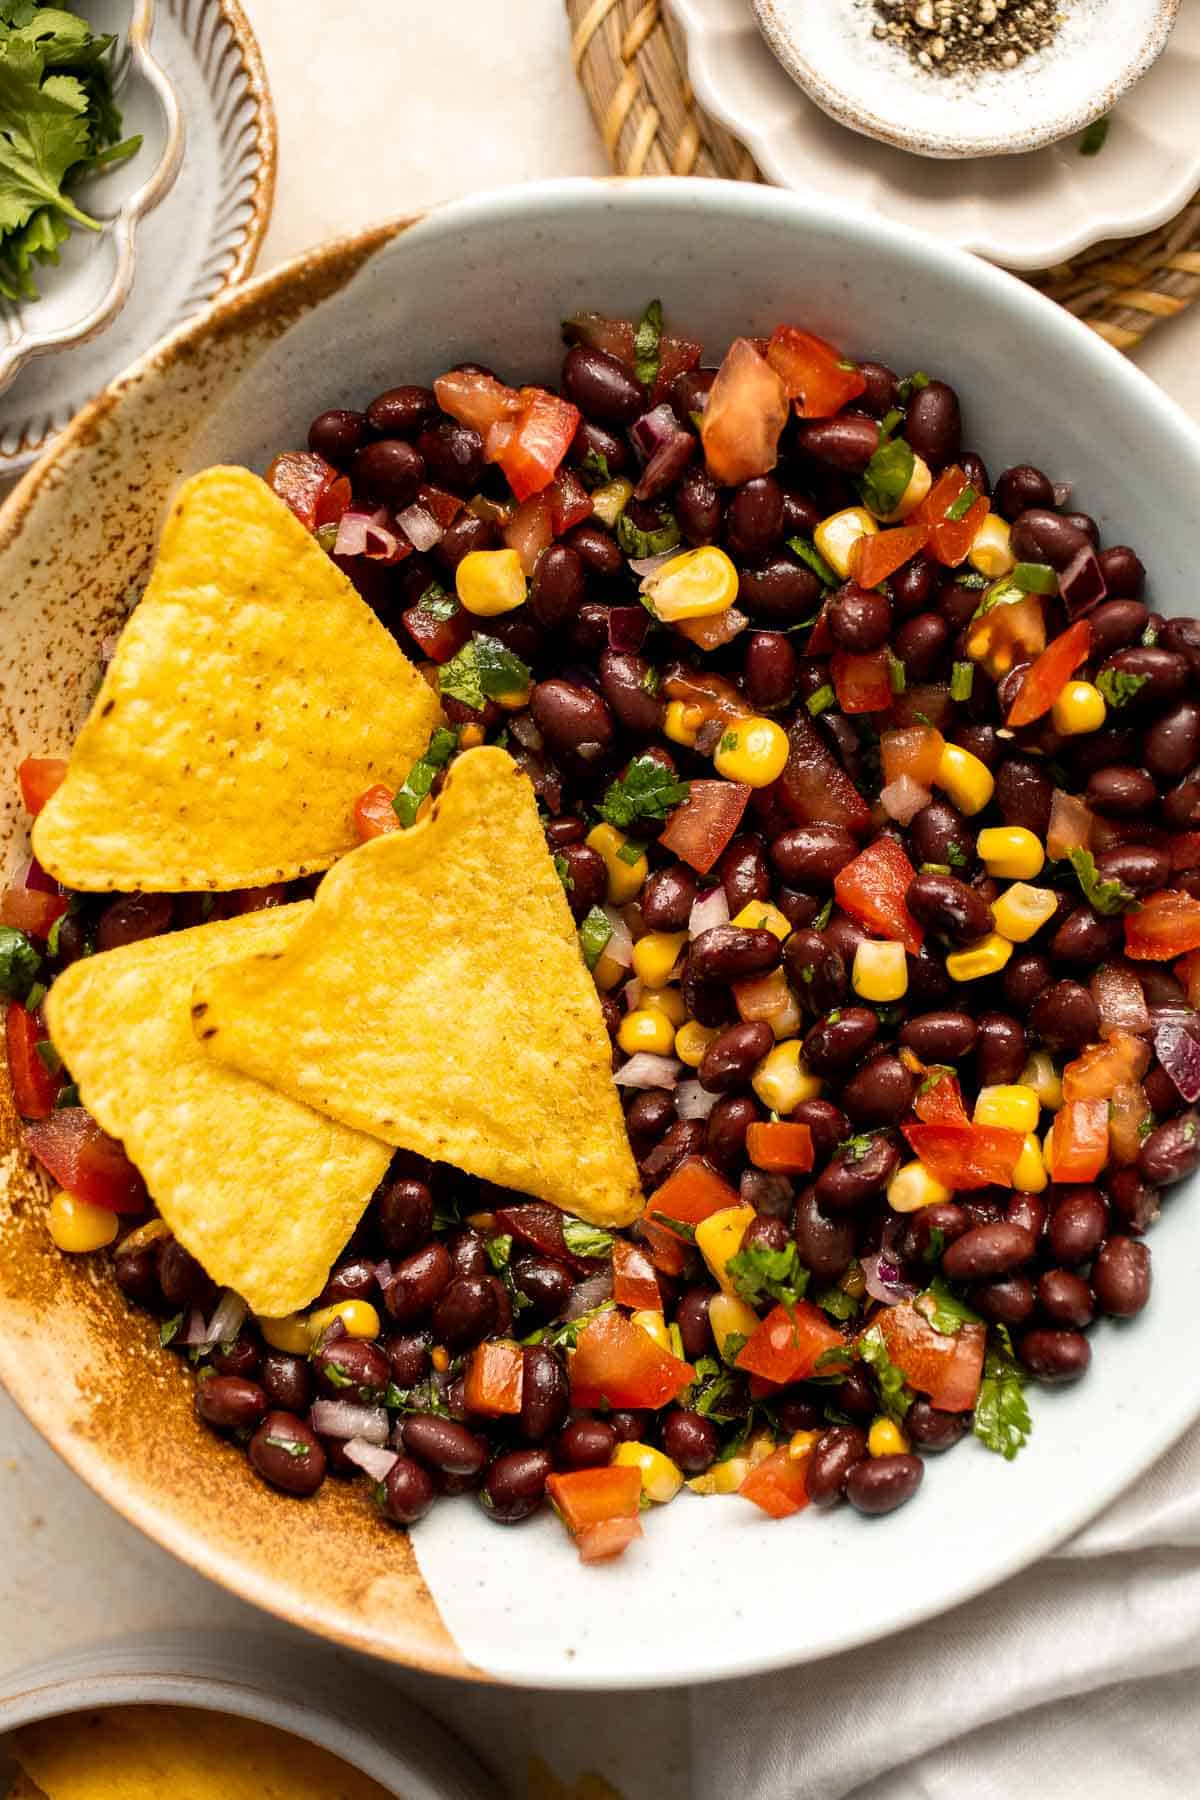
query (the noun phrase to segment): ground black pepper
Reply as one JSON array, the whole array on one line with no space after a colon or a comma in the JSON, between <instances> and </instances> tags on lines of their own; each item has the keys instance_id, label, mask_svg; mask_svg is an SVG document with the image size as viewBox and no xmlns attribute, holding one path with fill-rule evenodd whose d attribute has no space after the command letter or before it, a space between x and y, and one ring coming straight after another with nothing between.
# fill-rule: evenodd
<instances>
[{"instance_id":1,"label":"ground black pepper","mask_svg":"<svg viewBox=\"0 0 1200 1800\"><path fill-rule=\"evenodd\" d=\"M943 75L976 75L992 70L1014 69L1027 57L1049 47L1065 18L1055 0L870 0L880 20L874 27L875 37L901 46L920 67Z\"/></svg>"}]
</instances>

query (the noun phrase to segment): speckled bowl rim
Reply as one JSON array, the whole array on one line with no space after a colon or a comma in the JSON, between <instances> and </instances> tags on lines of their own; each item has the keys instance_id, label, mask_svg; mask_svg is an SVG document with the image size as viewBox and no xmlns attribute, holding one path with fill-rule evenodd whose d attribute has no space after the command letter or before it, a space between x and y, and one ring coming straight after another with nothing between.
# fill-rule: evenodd
<instances>
[{"instance_id":1,"label":"speckled bowl rim","mask_svg":"<svg viewBox=\"0 0 1200 1800\"><path fill-rule=\"evenodd\" d=\"M822 72L805 55L777 11L777 0L751 0L756 22L770 50L792 79L822 110L841 125L901 150L946 160L1028 153L1068 138L1110 111L1124 94L1146 74L1164 51L1183 0L1158 0L1158 13L1142 50L1100 90L1040 126L1026 129L1016 139L987 134L968 138L927 130L915 121L910 126L883 117L862 106Z\"/></svg>"}]
</instances>

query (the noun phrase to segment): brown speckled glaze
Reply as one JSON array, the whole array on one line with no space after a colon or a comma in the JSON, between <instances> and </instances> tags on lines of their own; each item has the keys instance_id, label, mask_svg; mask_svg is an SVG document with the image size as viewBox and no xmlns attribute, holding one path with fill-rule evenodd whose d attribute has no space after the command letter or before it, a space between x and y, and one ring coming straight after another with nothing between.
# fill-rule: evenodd
<instances>
[{"instance_id":1,"label":"brown speckled glaze","mask_svg":"<svg viewBox=\"0 0 1200 1800\"><path fill-rule=\"evenodd\" d=\"M158 1343L155 1322L125 1305L104 1258L64 1258L51 1245L45 1226L47 1192L23 1151L7 1079L0 1075L0 1380L67 1463L123 1515L174 1554L254 1604L347 1646L444 1674L482 1679L451 1640L419 1572L406 1534L382 1529L361 1485L328 1481L314 1501L292 1502L262 1486L242 1455L199 1425L192 1414L190 1376ZM97 676L101 641L118 623L145 575L169 494L183 472L197 423L291 325L338 294L404 224L392 224L326 247L226 297L213 311L166 340L87 408L0 508L0 586L7 621L0 645L0 841L6 878L28 856L28 835L16 798L15 766L26 753L64 751L86 708Z\"/></svg>"}]
</instances>

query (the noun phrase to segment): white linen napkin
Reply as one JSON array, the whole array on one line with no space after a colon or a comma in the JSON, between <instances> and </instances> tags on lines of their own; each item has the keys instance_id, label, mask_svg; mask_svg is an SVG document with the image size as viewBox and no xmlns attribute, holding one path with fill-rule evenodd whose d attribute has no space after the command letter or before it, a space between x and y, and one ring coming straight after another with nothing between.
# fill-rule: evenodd
<instances>
[{"instance_id":1,"label":"white linen napkin","mask_svg":"<svg viewBox=\"0 0 1200 1800\"><path fill-rule=\"evenodd\" d=\"M872 1645L795 1670L693 1691L690 1699L692 1791L697 1800L1002 1800L1106 1800L1136 1793L1139 1800L1182 1800L1200 1787L1200 1435L1194 1428L1083 1532L1019 1577L937 1619Z\"/></svg>"}]
</instances>

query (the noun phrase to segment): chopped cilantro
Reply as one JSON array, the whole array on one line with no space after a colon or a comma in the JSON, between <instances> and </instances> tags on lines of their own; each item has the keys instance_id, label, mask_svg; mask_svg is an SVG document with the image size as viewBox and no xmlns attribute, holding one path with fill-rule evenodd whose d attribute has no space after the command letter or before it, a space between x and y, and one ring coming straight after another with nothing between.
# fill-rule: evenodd
<instances>
[{"instance_id":1,"label":"chopped cilantro","mask_svg":"<svg viewBox=\"0 0 1200 1800\"><path fill-rule=\"evenodd\" d=\"M1018 562L1011 571L1010 578L1014 586L1026 594L1033 593L1045 596L1052 595L1057 592L1057 575L1052 567L1042 563Z\"/></svg>"},{"instance_id":2,"label":"chopped cilantro","mask_svg":"<svg viewBox=\"0 0 1200 1800\"><path fill-rule=\"evenodd\" d=\"M641 559L661 554L676 547L681 541L680 530L673 514L666 512L658 529L646 533L633 525L626 512L622 512L617 523L617 537L620 547L630 558Z\"/></svg>"},{"instance_id":3,"label":"chopped cilantro","mask_svg":"<svg viewBox=\"0 0 1200 1800\"><path fill-rule=\"evenodd\" d=\"M940 1261L945 1249L945 1233L942 1227L936 1226L930 1229L928 1246L924 1252L922 1260L928 1265L934 1265Z\"/></svg>"},{"instance_id":4,"label":"chopped cilantro","mask_svg":"<svg viewBox=\"0 0 1200 1800\"><path fill-rule=\"evenodd\" d=\"M1147 624L1141 636L1140 642L1143 647L1154 647L1158 641L1158 630L1152 622Z\"/></svg>"},{"instance_id":5,"label":"chopped cilantro","mask_svg":"<svg viewBox=\"0 0 1200 1800\"><path fill-rule=\"evenodd\" d=\"M701 1416L725 1423L742 1418L746 1411L744 1380L732 1371L723 1367L714 1357L703 1357L695 1365L696 1378L687 1401L690 1408Z\"/></svg>"},{"instance_id":6,"label":"chopped cilantro","mask_svg":"<svg viewBox=\"0 0 1200 1800\"><path fill-rule=\"evenodd\" d=\"M806 707L812 717L817 717L825 711L836 705L836 694L834 688L829 684L824 684L806 699Z\"/></svg>"},{"instance_id":7,"label":"chopped cilantro","mask_svg":"<svg viewBox=\"0 0 1200 1800\"><path fill-rule=\"evenodd\" d=\"M815 1303L830 1316L843 1322L854 1318L858 1313L861 1303L861 1298L847 1292L839 1286L831 1284L821 1288L812 1297Z\"/></svg>"},{"instance_id":8,"label":"chopped cilantro","mask_svg":"<svg viewBox=\"0 0 1200 1800\"><path fill-rule=\"evenodd\" d=\"M726 1266L738 1297L752 1305L758 1305L771 1298L790 1308L805 1295L809 1280L809 1271L800 1263L795 1242L790 1241L782 1250L774 1250L762 1245L753 1245L730 1258Z\"/></svg>"},{"instance_id":9,"label":"chopped cilantro","mask_svg":"<svg viewBox=\"0 0 1200 1800\"><path fill-rule=\"evenodd\" d=\"M827 928L831 919L833 907L833 899L831 895L813 921L812 928L820 933Z\"/></svg>"},{"instance_id":10,"label":"chopped cilantro","mask_svg":"<svg viewBox=\"0 0 1200 1800\"><path fill-rule=\"evenodd\" d=\"M631 839L621 845L617 852L617 860L634 867L645 854L645 847L642 843Z\"/></svg>"},{"instance_id":11,"label":"chopped cilantro","mask_svg":"<svg viewBox=\"0 0 1200 1800\"><path fill-rule=\"evenodd\" d=\"M836 573L820 554L810 540L800 536L794 536L788 540L788 546L801 562L815 574L824 587L833 588L839 584Z\"/></svg>"},{"instance_id":12,"label":"chopped cilantro","mask_svg":"<svg viewBox=\"0 0 1200 1800\"><path fill-rule=\"evenodd\" d=\"M43 1040L36 1043L35 1051L40 1061L51 1076L55 1076L61 1073L63 1068L62 1058L49 1040Z\"/></svg>"},{"instance_id":13,"label":"chopped cilantro","mask_svg":"<svg viewBox=\"0 0 1200 1800\"><path fill-rule=\"evenodd\" d=\"M724 1362L731 1367L736 1366L737 1358L749 1340L748 1334L734 1331L726 1334L720 1345L721 1355Z\"/></svg>"},{"instance_id":14,"label":"chopped cilantro","mask_svg":"<svg viewBox=\"0 0 1200 1800\"><path fill-rule=\"evenodd\" d=\"M739 735L736 729L731 728L725 732L719 742L718 749L722 751L732 751L736 749L739 741Z\"/></svg>"},{"instance_id":15,"label":"chopped cilantro","mask_svg":"<svg viewBox=\"0 0 1200 1800\"><path fill-rule=\"evenodd\" d=\"M919 873L933 873L947 875L951 873L951 866L947 863L940 863L931 862L927 863L921 863Z\"/></svg>"},{"instance_id":16,"label":"chopped cilantro","mask_svg":"<svg viewBox=\"0 0 1200 1800\"><path fill-rule=\"evenodd\" d=\"M498 1234L487 1239L485 1243L486 1252L493 1269L500 1272L507 1268L510 1261L513 1243L512 1234Z\"/></svg>"},{"instance_id":17,"label":"chopped cilantro","mask_svg":"<svg viewBox=\"0 0 1200 1800\"><path fill-rule=\"evenodd\" d=\"M1032 1422L1024 1393L1025 1374L1016 1361L1008 1331L1002 1326L995 1326L989 1334L989 1346L985 1358L983 1378L974 1411L973 1432L987 1448L1011 1461L1028 1440Z\"/></svg>"},{"instance_id":18,"label":"chopped cilantro","mask_svg":"<svg viewBox=\"0 0 1200 1800\"><path fill-rule=\"evenodd\" d=\"M565 890L570 891L575 887L574 879L570 872L570 866L566 857L560 853L556 853L553 858L555 870Z\"/></svg>"},{"instance_id":19,"label":"chopped cilantro","mask_svg":"<svg viewBox=\"0 0 1200 1800\"><path fill-rule=\"evenodd\" d=\"M937 1332L946 1335L955 1335L965 1323L979 1322L981 1316L952 1292L942 1276L935 1276L926 1292L917 1303Z\"/></svg>"},{"instance_id":20,"label":"chopped cilantro","mask_svg":"<svg viewBox=\"0 0 1200 1800\"><path fill-rule=\"evenodd\" d=\"M451 1415L433 1376L412 1389L404 1390L390 1382L383 1396L383 1404L389 1409L409 1413L432 1414L439 1417L447 1418Z\"/></svg>"},{"instance_id":21,"label":"chopped cilantro","mask_svg":"<svg viewBox=\"0 0 1200 1800\"><path fill-rule=\"evenodd\" d=\"M1094 911L1105 916L1112 916L1125 911L1136 904L1136 895L1126 884L1117 879L1103 879L1099 877L1092 852L1077 846L1068 850L1068 858L1077 876L1085 898Z\"/></svg>"},{"instance_id":22,"label":"chopped cilantro","mask_svg":"<svg viewBox=\"0 0 1200 1800\"><path fill-rule=\"evenodd\" d=\"M593 906L585 916L578 929L578 937L584 960L589 970L594 968L613 934L613 928L601 907Z\"/></svg>"},{"instance_id":23,"label":"chopped cilantro","mask_svg":"<svg viewBox=\"0 0 1200 1800\"><path fill-rule=\"evenodd\" d=\"M880 444L864 471L859 490L864 503L873 514L885 516L893 512L899 504L911 480L915 463L914 453L906 439L898 436Z\"/></svg>"},{"instance_id":24,"label":"chopped cilantro","mask_svg":"<svg viewBox=\"0 0 1200 1800\"><path fill-rule=\"evenodd\" d=\"M903 694L906 690L906 672L903 662L888 648L887 653L889 683L892 694L897 695Z\"/></svg>"},{"instance_id":25,"label":"chopped cilantro","mask_svg":"<svg viewBox=\"0 0 1200 1800\"><path fill-rule=\"evenodd\" d=\"M624 775L610 785L598 810L603 818L623 831L640 818L665 819L672 808L687 799L691 787L687 781L679 781L674 774L651 756L643 754L633 759Z\"/></svg>"},{"instance_id":26,"label":"chopped cilantro","mask_svg":"<svg viewBox=\"0 0 1200 1800\"><path fill-rule=\"evenodd\" d=\"M430 792L438 773L448 762L457 748L458 736L457 731L442 727L437 727L423 756L415 763L393 799L393 808L403 826L409 827L414 824L421 804Z\"/></svg>"},{"instance_id":27,"label":"chopped cilantro","mask_svg":"<svg viewBox=\"0 0 1200 1800\"><path fill-rule=\"evenodd\" d=\"M654 299L647 306L636 328L634 339L635 376L646 388L652 387L657 378L660 365L661 342L663 327L663 309L660 299Z\"/></svg>"},{"instance_id":28,"label":"chopped cilantro","mask_svg":"<svg viewBox=\"0 0 1200 1800\"><path fill-rule=\"evenodd\" d=\"M691 1244L696 1243L695 1226L689 1222L678 1220L663 1213L656 1209L653 1215L654 1222L665 1226L685 1241Z\"/></svg>"},{"instance_id":29,"label":"chopped cilantro","mask_svg":"<svg viewBox=\"0 0 1200 1800\"><path fill-rule=\"evenodd\" d=\"M461 605L456 596L447 592L438 582L433 581L423 592L417 604L418 609L440 622L446 622L461 610Z\"/></svg>"},{"instance_id":30,"label":"chopped cilantro","mask_svg":"<svg viewBox=\"0 0 1200 1800\"><path fill-rule=\"evenodd\" d=\"M321 1373L336 1389L343 1389L354 1385L353 1378L345 1372L344 1366L332 1359L328 1359L322 1363Z\"/></svg>"},{"instance_id":31,"label":"chopped cilantro","mask_svg":"<svg viewBox=\"0 0 1200 1800\"><path fill-rule=\"evenodd\" d=\"M902 1372L891 1360L882 1334L877 1326L871 1328L858 1339L854 1347L857 1356L869 1365L875 1375L883 1411L895 1420L902 1421L911 1405L913 1396L907 1389Z\"/></svg>"},{"instance_id":32,"label":"chopped cilantro","mask_svg":"<svg viewBox=\"0 0 1200 1800\"><path fill-rule=\"evenodd\" d=\"M613 1241L611 1233L568 1215L562 1222L563 1237L568 1249L575 1255L588 1258L602 1258L611 1255Z\"/></svg>"},{"instance_id":33,"label":"chopped cilantro","mask_svg":"<svg viewBox=\"0 0 1200 1800\"><path fill-rule=\"evenodd\" d=\"M950 689L951 700L963 703L971 698L975 669L975 665L969 661L955 661L952 670Z\"/></svg>"},{"instance_id":34,"label":"chopped cilantro","mask_svg":"<svg viewBox=\"0 0 1200 1800\"><path fill-rule=\"evenodd\" d=\"M607 484L612 478L606 456L594 448L590 448L585 455L581 466L584 473L602 484Z\"/></svg>"},{"instance_id":35,"label":"chopped cilantro","mask_svg":"<svg viewBox=\"0 0 1200 1800\"><path fill-rule=\"evenodd\" d=\"M929 1092L943 1080L947 1078L954 1078L956 1071L949 1065L929 1065L918 1089L918 1096L922 1096Z\"/></svg>"},{"instance_id":36,"label":"chopped cilantro","mask_svg":"<svg viewBox=\"0 0 1200 1800\"><path fill-rule=\"evenodd\" d=\"M1079 145L1079 152L1082 156L1091 157L1098 155L1105 145L1111 126L1111 117L1106 115L1093 121L1082 134Z\"/></svg>"},{"instance_id":37,"label":"chopped cilantro","mask_svg":"<svg viewBox=\"0 0 1200 1800\"><path fill-rule=\"evenodd\" d=\"M981 590L989 586L989 578L977 572L956 573L954 585L969 590Z\"/></svg>"},{"instance_id":38,"label":"chopped cilantro","mask_svg":"<svg viewBox=\"0 0 1200 1800\"><path fill-rule=\"evenodd\" d=\"M917 370L901 382L898 392L898 399L901 405L906 406L914 393L929 385L930 377L923 371Z\"/></svg>"},{"instance_id":39,"label":"chopped cilantro","mask_svg":"<svg viewBox=\"0 0 1200 1800\"><path fill-rule=\"evenodd\" d=\"M654 695L659 692L662 679L660 671L651 664L641 679L640 686L647 693Z\"/></svg>"},{"instance_id":40,"label":"chopped cilantro","mask_svg":"<svg viewBox=\"0 0 1200 1800\"><path fill-rule=\"evenodd\" d=\"M968 866L969 856L958 843L951 841L947 848L947 857L952 869L956 868L960 869Z\"/></svg>"},{"instance_id":41,"label":"chopped cilantro","mask_svg":"<svg viewBox=\"0 0 1200 1800\"><path fill-rule=\"evenodd\" d=\"M476 633L453 658L438 670L439 691L477 711L482 711L487 700L525 694L531 683L530 669L497 639Z\"/></svg>"},{"instance_id":42,"label":"chopped cilantro","mask_svg":"<svg viewBox=\"0 0 1200 1800\"><path fill-rule=\"evenodd\" d=\"M580 1333L585 1327L602 1313L612 1310L614 1302L609 1298L572 1321L562 1321L539 1328L521 1340L522 1345L544 1344L552 1348L575 1348Z\"/></svg>"},{"instance_id":43,"label":"chopped cilantro","mask_svg":"<svg viewBox=\"0 0 1200 1800\"><path fill-rule=\"evenodd\" d=\"M310 1446L302 1441L290 1438L286 1438L276 1434L269 1434L263 1441L267 1444L280 1449L295 1460L306 1460L310 1453Z\"/></svg>"},{"instance_id":44,"label":"chopped cilantro","mask_svg":"<svg viewBox=\"0 0 1200 1800\"><path fill-rule=\"evenodd\" d=\"M30 939L23 931L7 926L0 926L0 995L13 1000L25 1000L35 983L41 966L41 957Z\"/></svg>"},{"instance_id":45,"label":"chopped cilantro","mask_svg":"<svg viewBox=\"0 0 1200 1800\"><path fill-rule=\"evenodd\" d=\"M78 1106L80 1102L79 1088L76 1084L69 1082L62 1086L55 1100L55 1110L62 1110Z\"/></svg>"},{"instance_id":46,"label":"chopped cilantro","mask_svg":"<svg viewBox=\"0 0 1200 1800\"><path fill-rule=\"evenodd\" d=\"M863 1159L874 1146L877 1134L872 1132L864 1132L845 1139L837 1147L837 1152L852 1162L857 1162Z\"/></svg>"},{"instance_id":47,"label":"chopped cilantro","mask_svg":"<svg viewBox=\"0 0 1200 1800\"><path fill-rule=\"evenodd\" d=\"M159 1341L161 1346L167 1346L173 1341L182 1327L184 1315L181 1311L175 1315L163 1321L159 1329Z\"/></svg>"},{"instance_id":48,"label":"chopped cilantro","mask_svg":"<svg viewBox=\"0 0 1200 1800\"><path fill-rule=\"evenodd\" d=\"M1131 674L1119 669L1102 669L1097 676L1096 685L1110 707L1120 709L1134 699L1150 678L1146 674Z\"/></svg>"},{"instance_id":49,"label":"chopped cilantro","mask_svg":"<svg viewBox=\"0 0 1200 1800\"><path fill-rule=\"evenodd\" d=\"M887 412L880 424L881 442L889 438L904 418L903 410L894 407Z\"/></svg>"},{"instance_id":50,"label":"chopped cilantro","mask_svg":"<svg viewBox=\"0 0 1200 1800\"><path fill-rule=\"evenodd\" d=\"M977 490L969 483L948 509L945 515L947 522L962 522L979 497Z\"/></svg>"}]
</instances>

